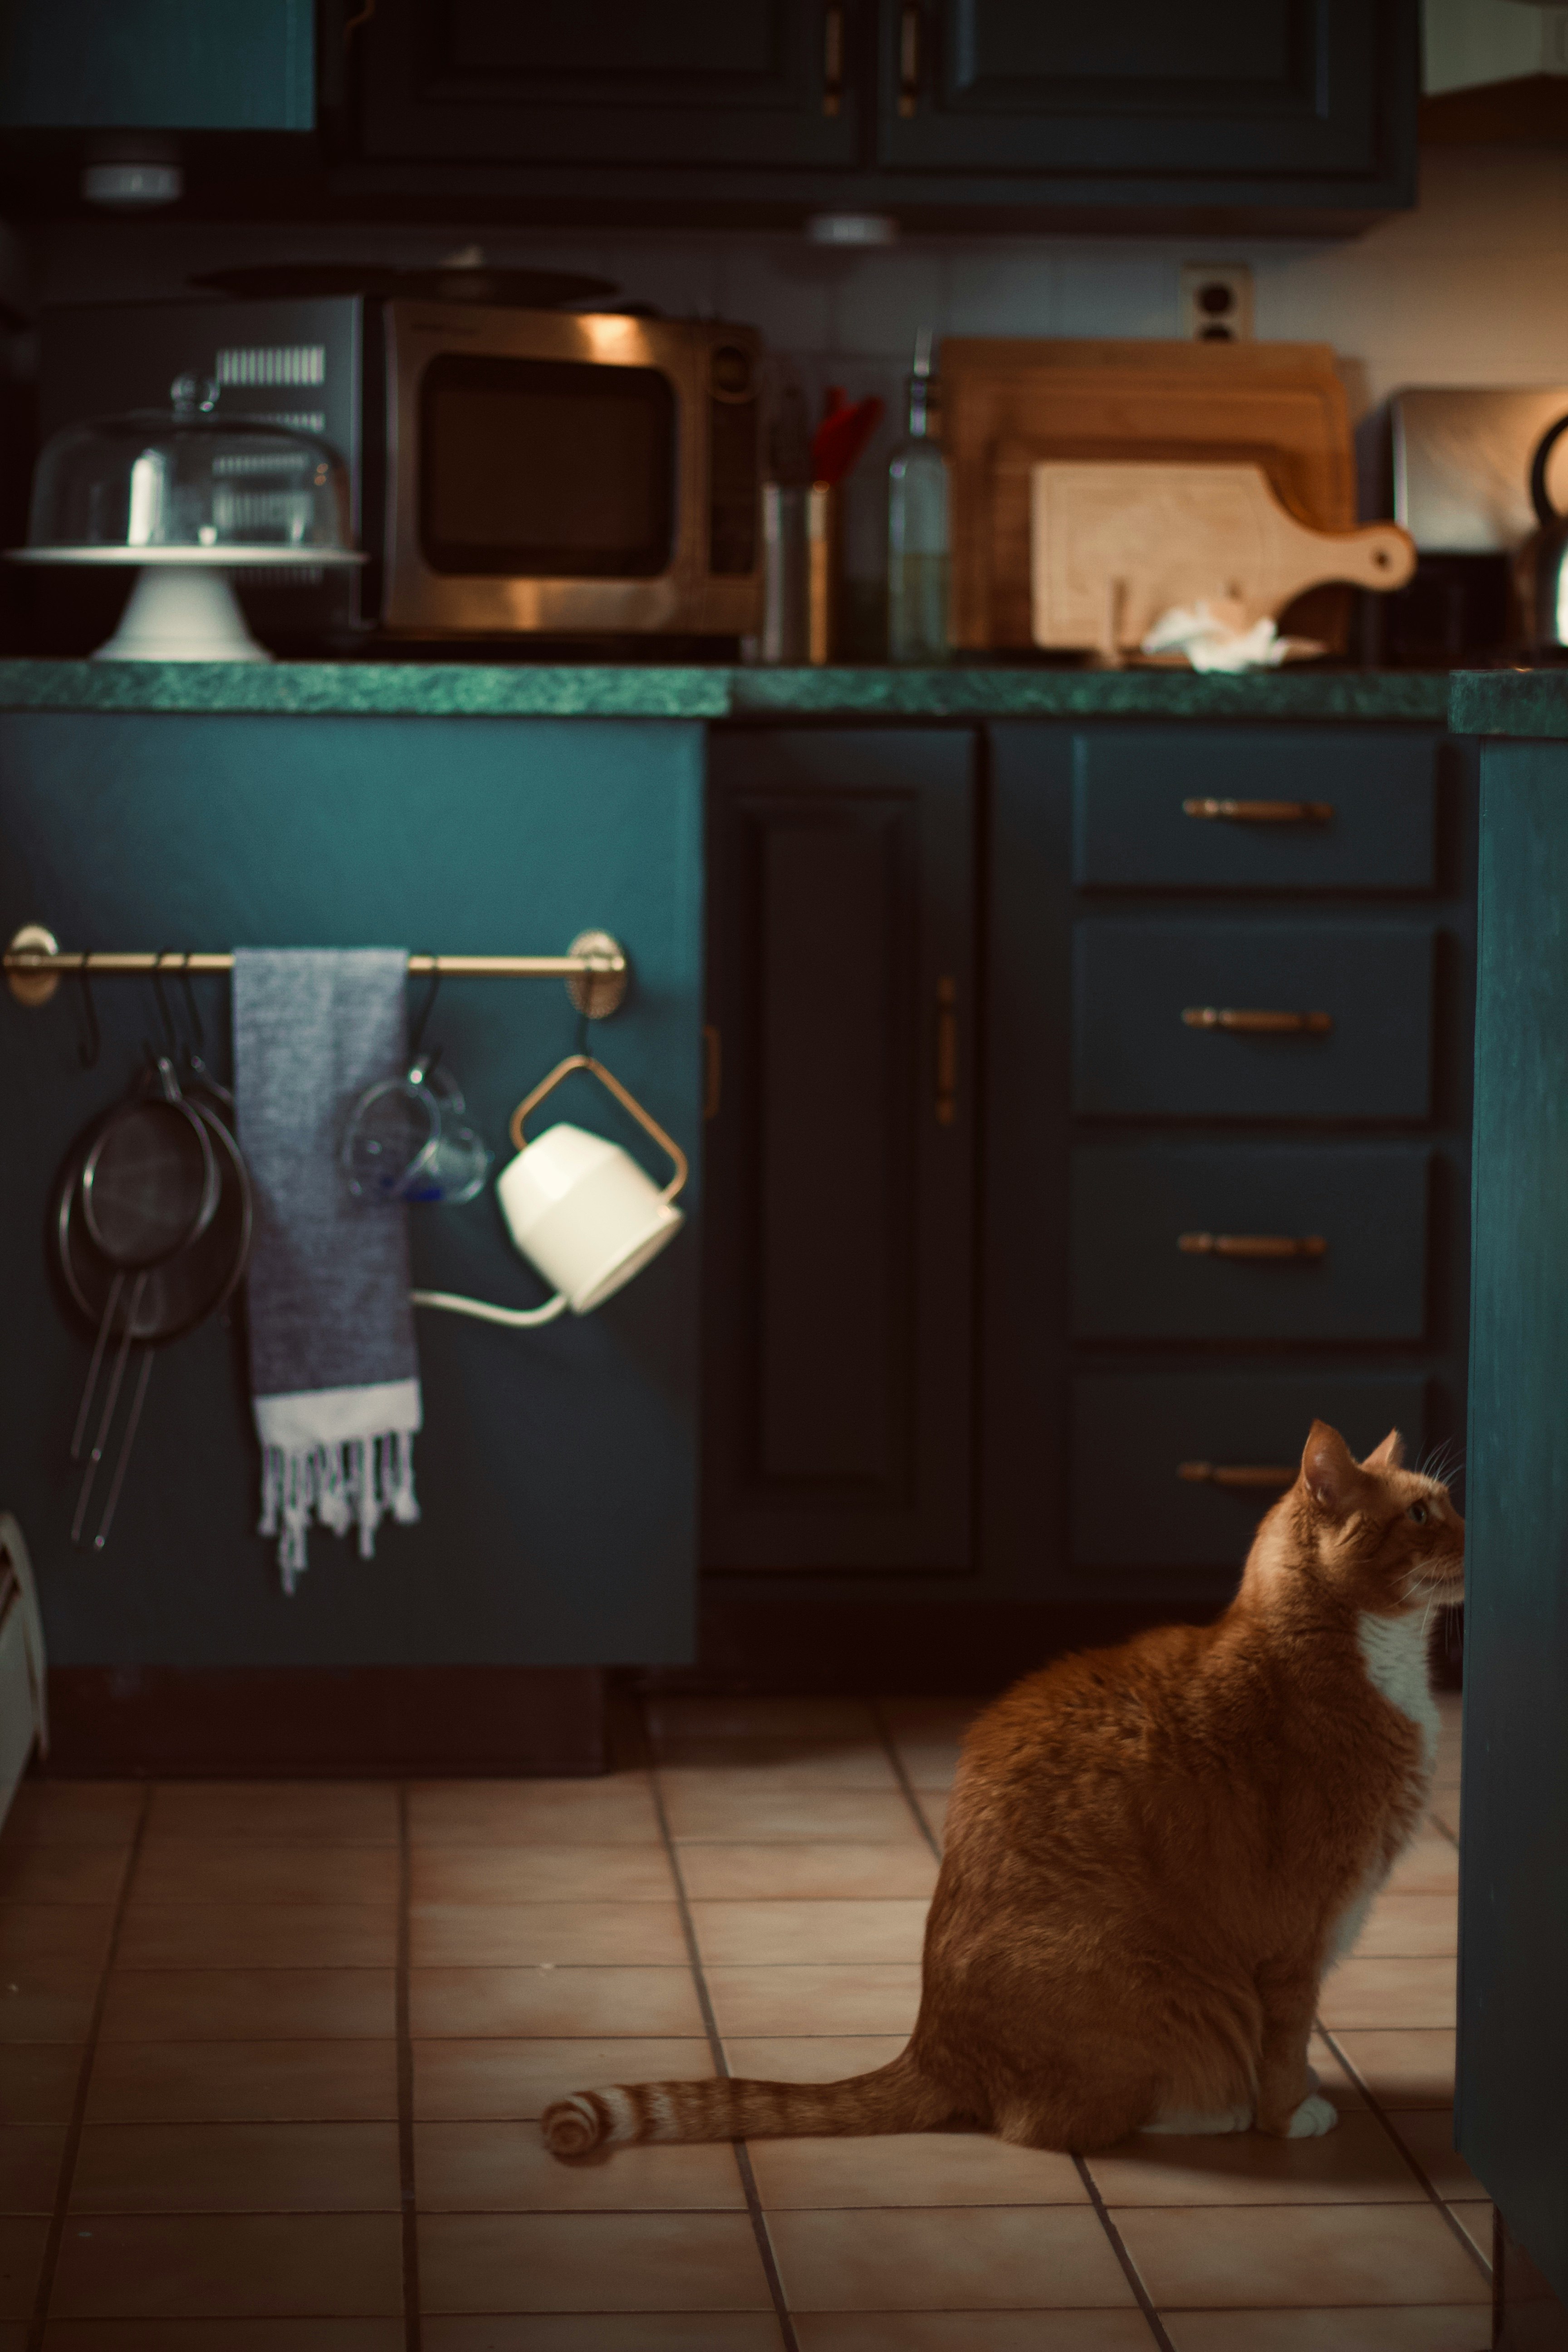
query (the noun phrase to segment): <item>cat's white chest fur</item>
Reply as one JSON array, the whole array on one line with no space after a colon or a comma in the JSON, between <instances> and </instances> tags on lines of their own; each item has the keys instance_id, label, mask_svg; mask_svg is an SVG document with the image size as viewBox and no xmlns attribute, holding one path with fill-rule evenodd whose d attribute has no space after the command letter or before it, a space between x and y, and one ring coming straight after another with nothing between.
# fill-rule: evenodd
<instances>
[{"instance_id":1,"label":"cat's white chest fur","mask_svg":"<svg viewBox=\"0 0 1568 2352\"><path fill-rule=\"evenodd\" d=\"M1423 1777L1429 1773L1435 1761L1439 1734L1439 1716L1431 1691L1425 1612L1393 1619L1363 1612L1358 1623L1358 1642L1369 1678L1381 1695L1416 1726L1422 1736Z\"/></svg>"},{"instance_id":2,"label":"cat's white chest fur","mask_svg":"<svg viewBox=\"0 0 1568 2352\"><path fill-rule=\"evenodd\" d=\"M1363 1612L1358 1623L1358 1642L1368 1676L1379 1694L1416 1726L1423 1738L1418 1795L1423 1796L1436 1754L1440 1724L1430 1685L1426 1625L1424 1613L1395 1620ZM1356 1942L1370 1906L1387 1876L1384 1868L1363 1887L1333 1927L1327 1962L1331 1968L1346 1956Z\"/></svg>"}]
</instances>

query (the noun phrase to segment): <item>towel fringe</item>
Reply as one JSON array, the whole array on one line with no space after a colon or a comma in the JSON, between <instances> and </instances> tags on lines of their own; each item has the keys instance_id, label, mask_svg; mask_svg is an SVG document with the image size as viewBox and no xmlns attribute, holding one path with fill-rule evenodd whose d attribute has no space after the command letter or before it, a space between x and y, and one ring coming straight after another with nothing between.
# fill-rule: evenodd
<instances>
[{"instance_id":1,"label":"towel fringe","mask_svg":"<svg viewBox=\"0 0 1568 2352\"><path fill-rule=\"evenodd\" d=\"M319 1524L340 1537L357 1527L359 1556L366 1560L374 1557L376 1529L388 1510L399 1524L413 1524L421 1517L414 1486L413 1432L399 1430L303 1449L263 1448L260 1535L279 1538L279 1559L284 1592L291 1595L308 1565L307 1531L313 1512Z\"/></svg>"}]
</instances>

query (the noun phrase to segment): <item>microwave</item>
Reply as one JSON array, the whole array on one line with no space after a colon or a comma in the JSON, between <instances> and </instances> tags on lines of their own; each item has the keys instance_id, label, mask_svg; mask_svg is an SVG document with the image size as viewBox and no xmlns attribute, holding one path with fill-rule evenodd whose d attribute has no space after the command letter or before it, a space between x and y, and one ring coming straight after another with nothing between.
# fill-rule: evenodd
<instances>
[{"instance_id":1,"label":"microwave","mask_svg":"<svg viewBox=\"0 0 1568 2352\"><path fill-rule=\"evenodd\" d=\"M370 560L350 573L297 564L236 582L261 636L332 647L374 640L658 637L733 640L758 628L761 611L761 341L754 331L730 324L351 296L288 299L198 300L63 307L45 312L40 359L40 423L44 434L111 410L167 406L171 382L183 373L209 375L220 387L220 413L292 425L324 436L348 467L354 541Z\"/></svg>"}]
</instances>

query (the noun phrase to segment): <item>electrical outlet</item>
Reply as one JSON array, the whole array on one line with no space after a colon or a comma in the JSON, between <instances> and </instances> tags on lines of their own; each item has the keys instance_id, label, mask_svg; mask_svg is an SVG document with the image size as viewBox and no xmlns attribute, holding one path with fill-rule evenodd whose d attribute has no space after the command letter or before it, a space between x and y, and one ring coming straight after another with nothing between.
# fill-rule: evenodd
<instances>
[{"instance_id":1,"label":"electrical outlet","mask_svg":"<svg viewBox=\"0 0 1568 2352\"><path fill-rule=\"evenodd\" d=\"M1184 339L1219 342L1252 340L1253 334L1253 280L1249 265L1190 263L1180 266L1181 331Z\"/></svg>"}]
</instances>

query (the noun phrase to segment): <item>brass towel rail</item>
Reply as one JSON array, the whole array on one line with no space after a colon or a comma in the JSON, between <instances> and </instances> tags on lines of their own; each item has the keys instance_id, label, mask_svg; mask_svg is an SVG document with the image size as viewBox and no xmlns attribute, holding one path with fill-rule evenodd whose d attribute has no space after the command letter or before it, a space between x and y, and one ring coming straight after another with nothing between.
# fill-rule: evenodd
<instances>
[{"instance_id":1,"label":"brass towel rail","mask_svg":"<svg viewBox=\"0 0 1568 2352\"><path fill-rule=\"evenodd\" d=\"M44 926L29 923L15 933L0 960L11 994L22 1004L37 1007L51 1001L62 977L79 973L98 977L225 973L233 970L233 951L150 950L63 950ZM592 1019L614 1013L625 997L630 973L629 960L618 940L604 930L579 933L563 955L521 955L409 954L409 974L450 977L552 978L563 979L574 1006Z\"/></svg>"}]
</instances>

